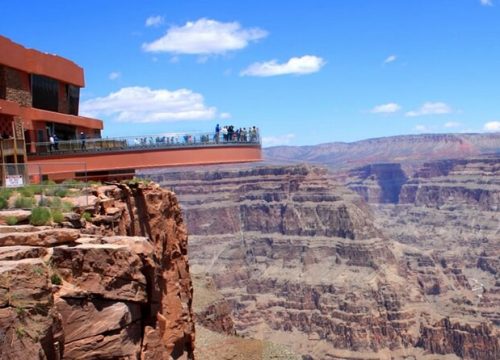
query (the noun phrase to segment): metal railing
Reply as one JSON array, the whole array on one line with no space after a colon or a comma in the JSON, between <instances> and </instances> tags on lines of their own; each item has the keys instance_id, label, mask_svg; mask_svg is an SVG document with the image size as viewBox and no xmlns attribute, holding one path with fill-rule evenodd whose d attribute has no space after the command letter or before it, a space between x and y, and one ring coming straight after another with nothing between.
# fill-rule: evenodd
<instances>
[{"instance_id":1,"label":"metal railing","mask_svg":"<svg viewBox=\"0 0 500 360\"><path fill-rule=\"evenodd\" d=\"M260 136L258 131L248 131L238 137L235 132L231 139L221 134L217 137L215 133L197 133L181 134L177 133L173 134L104 138L59 141L54 143L45 142L27 143L28 155L54 155L72 153L87 153L109 151L126 151L148 149L173 148L198 147L221 146L256 145L260 145L261 141Z\"/></svg>"},{"instance_id":2,"label":"metal railing","mask_svg":"<svg viewBox=\"0 0 500 360\"><path fill-rule=\"evenodd\" d=\"M1 139L0 142L0 149L2 156L14 155L19 154L24 154L25 149L24 148L24 140L12 139Z\"/></svg>"}]
</instances>

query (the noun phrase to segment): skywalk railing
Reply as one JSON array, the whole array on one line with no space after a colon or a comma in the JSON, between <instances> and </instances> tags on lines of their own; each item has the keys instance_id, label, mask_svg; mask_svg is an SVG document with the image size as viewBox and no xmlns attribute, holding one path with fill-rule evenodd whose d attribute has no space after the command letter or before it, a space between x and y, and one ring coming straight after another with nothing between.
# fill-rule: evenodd
<instances>
[{"instance_id":1,"label":"skywalk railing","mask_svg":"<svg viewBox=\"0 0 500 360\"><path fill-rule=\"evenodd\" d=\"M153 149L198 147L225 146L230 146L261 145L261 140L258 132L247 131L245 134L238 136L234 135L230 138L221 134L218 137L213 133L165 134L159 135L135 136L108 138L92 138L73 140L57 141L53 143L47 142L27 143L28 155L54 155L80 153L90 153L112 151L127 151Z\"/></svg>"}]
</instances>

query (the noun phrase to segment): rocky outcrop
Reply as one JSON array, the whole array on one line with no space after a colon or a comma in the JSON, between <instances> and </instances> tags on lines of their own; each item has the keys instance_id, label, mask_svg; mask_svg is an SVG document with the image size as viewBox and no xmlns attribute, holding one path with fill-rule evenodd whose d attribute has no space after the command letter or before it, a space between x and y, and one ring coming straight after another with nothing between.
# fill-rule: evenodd
<instances>
[{"instance_id":1,"label":"rocky outcrop","mask_svg":"<svg viewBox=\"0 0 500 360\"><path fill-rule=\"evenodd\" d=\"M349 171L349 179L345 183L347 187L361 195L363 199L369 203L398 203L402 186L406 183L408 179L400 164L377 164L369 165Z\"/></svg>"},{"instance_id":2,"label":"rocky outcrop","mask_svg":"<svg viewBox=\"0 0 500 360\"><path fill-rule=\"evenodd\" d=\"M482 359L495 359L497 355L500 351L499 346L498 337L492 334L491 329L483 324L477 326L465 325L451 322L448 317L431 326L426 326L421 328L421 337L418 345L433 353L442 354L454 353L461 358Z\"/></svg>"},{"instance_id":3,"label":"rocky outcrop","mask_svg":"<svg viewBox=\"0 0 500 360\"><path fill-rule=\"evenodd\" d=\"M484 158L439 161L426 164L402 187L399 202L403 204L411 204L436 208L446 206L455 207L461 205L475 208L479 210L500 211L500 157L493 156Z\"/></svg>"},{"instance_id":4,"label":"rocky outcrop","mask_svg":"<svg viewBox=\"0 0 500 360\"><path fill-rule=\"evenodd\" d=\"M437 352L437 338L420 330L431 327L457 310L467 310L468 314L456 322L465 336L472 339L475 327L467 326L471 318L471 305L476 297L475 288L469 286L466 276L451 265L445 269L436 255L393 242L374 224L375 218L364 202L351 192L331 180L324 170L303 166L270 167L202 172L174 172L166 174L147 174L165 187L175 189L184 208L190 233L190 251L193 268L198 272L212 276L218 289L231 306L235 329L241 335L274 341L288 346L310 359L337 358L402 358L406 356L424 357L426 352ZM485 316L479 314L476 320L492 333L481 354L467 351L468 343L457 341L451 328L446 328L443 333L452 345L445 352L476 359L493 359L500 355L494 344L498 341L498 333ZM426 346L423 338L436 346Z\"/></svg>"},{"instance_id":5,"label":"rocky outcrop","mask_svg":"<svg viewBox=\"0 0 500 360\"><path fill-rule=\"evenodd\" d=\"M187 234L175 195L154 185L130 184L119 184L94 189L95 203L81 210L92 214L91 219L80 229L22 227L1 227L0 233L0 296L0 359L91 359L102 358L125 359L194 359L194 325L191 307L192 288L187 257Z\"/></svg>"}]
</instances>

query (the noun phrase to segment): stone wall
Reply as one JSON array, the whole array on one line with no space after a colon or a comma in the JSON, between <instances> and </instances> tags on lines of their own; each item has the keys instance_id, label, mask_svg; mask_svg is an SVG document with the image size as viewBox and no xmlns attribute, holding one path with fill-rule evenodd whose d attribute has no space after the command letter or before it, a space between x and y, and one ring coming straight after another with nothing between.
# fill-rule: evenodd
<instances>
[{"instance_id":1,"label":"stone wall","mask_svg":"<svg viewBox=\"0 0 500 360\"><path fill-rule=\"evenodd\" d=\"M30 86L29 74L20 71L9 67L4 67L5 95L6 100L15 102L21 105L21 106L30 107L32 106L32 99L31 95Z\"/></svg>"}]
</instances>

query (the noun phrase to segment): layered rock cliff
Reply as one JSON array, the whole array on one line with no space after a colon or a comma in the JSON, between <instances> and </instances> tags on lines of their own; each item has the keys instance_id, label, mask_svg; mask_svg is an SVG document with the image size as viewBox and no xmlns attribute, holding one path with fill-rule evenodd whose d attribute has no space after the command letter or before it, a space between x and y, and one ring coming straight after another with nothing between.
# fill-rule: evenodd
<instances>
[{"instance_id":1,"label":"layered rock cliff","mask_svg":"<svg viewBox=\"0 0 500 360\"><path fill-rule=\"evenodd\" d=\"M367 139L349 143L339 142L322 144L310 146L279 146L264 148L264 156L267 161L274 164L305 162L329 167L332 171L347 170L366 165L381 163L402 163L406 165L418 165L428 161L453 158L462 158L488 154L500 154L500 133L484 133L482 134L434 134L406 135Z\"/></svg>"},{"instance_id":2,"label":"layered rock cliff","mask_svg":"<svg viewBox=\"0 0 500 360\"><path fill-rule=\"evenodd\" d=\"M480 158L447 160L433 162L424 164L409 181L403 185L399 197L399 203L438 208L444 206L456 207L462 205L480 210L495 211L500 211L500 155Z\"/></svg>"},{"instance_id":3,"label":"layered rock cliff","mask_svg":"<svg viewBox=\"0 0 500 360\"><path fill-rule=\"evenodd\" d=\"M450 354L476 359L494 359L499 356L498 331L483 314L473 313L471 307L467 308L468 313L457 316L457 310L464 310L461 304L472 302L478 296L459 269L450 269L431 253L391 240L373 223L377 220L360 198L331 180L324 170L303 166L288 167L267 167L232 171L220 170L205 172L174 172L166 174L148 174L165 187L173 188L178 195L185 212L190 233L190 252L194 271L211 275L224 298L231 305L235 329L241 335L285 344L310 359L332 358L336 359L401 358L409 356L425 358L430 354ZM479 341L482 345L471 350L471 344Z\"/></svg>"},{"instance_id":4,"label":"layered rock cliff","mask_svg":"<svg viewBox=\"0 0 500 360\"><path fill-rule=\"evenodd\" d=\"M91 214L90 221L81 220L78 214L68 214L65 228L22 226L0 226L0 359L192 359L194 347L194 324L191 306L192 288L187 256L187 233L175 195L154 185L133 184L129 186L121 184L97 188L89 196L93 202L81 210Z\"/></svg>"}]
</instances>

